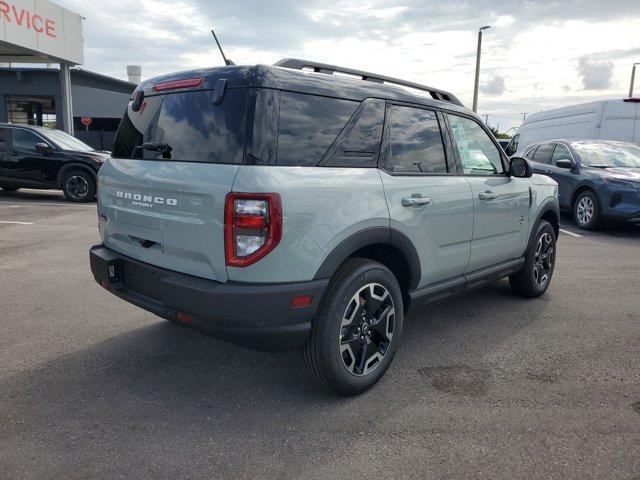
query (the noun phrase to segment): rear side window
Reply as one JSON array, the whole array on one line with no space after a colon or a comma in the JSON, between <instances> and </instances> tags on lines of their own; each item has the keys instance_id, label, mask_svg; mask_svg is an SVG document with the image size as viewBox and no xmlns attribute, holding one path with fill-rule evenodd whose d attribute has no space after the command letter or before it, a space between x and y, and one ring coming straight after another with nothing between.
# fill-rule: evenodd
<instances>
[{"instance_id":1,"label":"rear side window","mask_svg":"<svg viewBox=\"0 0 640 480\"><path fill-rule=\"evenodd\" d=\"M150 96L145 97L143 103L138 111L134 112L129 105L116 135L112 156L119 158L142 159L168 159L175 161L239 164L243 162L243 157L247 93L247 89L228 89L223 100L219 105L214 104L213 91L193 91ZM156 148L142 148L143 144L158 144Z\"/></svg>"},{"instance_id":2,"label":"rear side window","mask_svg":"<svg viewBox=\"0 0 640 480\"><path fill-rule=\"evenodd\" d=\"M550 156L553 150L554 146L553 144L543 144L538 147L534 154L530 158L535 162L545 164L549 163Z\"/></svg>"},{"instance_id":3,"label":"rear side window","mask_svg":"<svg viewBox=\"0 0 640 480\"><path fill-rule=\"evenodd\" d=\"M364 167L375 168L377 164L384 122L385 106L385 100L368 98L364 100L349 121L323 159L321 165L332 167Z\"/></svg>"},{"instance_id":4,"label":"rear side window","mask_svg":"<svg viewBox=\"0 0 640 480\"><path fill-rule=\"evenodd\" d=\"M417 108L393 105L389 110L389 147L386 168L395 173L414 173L435 174L447 173L446 161L442 136L438 120L435 112Z\"/></svg>"},{"instance_id":5,"label":"rear side window","mask_svg":"<svg viewBox=\"0 0 640 480\"><path fill-rule=\"evenodd\" d=\"M359 102L282 91L280 97L280 108L277 164L288 166L317 166L360 104Z\"/></svg>"}]
</instances>

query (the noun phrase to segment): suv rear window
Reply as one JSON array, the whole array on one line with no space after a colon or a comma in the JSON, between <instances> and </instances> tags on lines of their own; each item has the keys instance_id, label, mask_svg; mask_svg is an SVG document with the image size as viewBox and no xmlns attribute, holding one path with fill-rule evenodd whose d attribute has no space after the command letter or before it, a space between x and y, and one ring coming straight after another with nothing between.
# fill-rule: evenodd
<instances>
[{"instance_id":1,"label":"suv rear window","mask_svg":"<svg viewBox=\"0 0 640 480\"><path fill-rule=\"evenodd\" d=\"M214 105L213 91L194 91L147 96L138 111L133 111L130 104L117 131L112 156L118 158L141 159L169 159L173 161L237 164L243 163L243 157L247 93L247 89L228 89L220 105ZM155 151L141 148L142 144L150 142L164 143L171 147L171 152Z\"/></svg>"}]
</instances>

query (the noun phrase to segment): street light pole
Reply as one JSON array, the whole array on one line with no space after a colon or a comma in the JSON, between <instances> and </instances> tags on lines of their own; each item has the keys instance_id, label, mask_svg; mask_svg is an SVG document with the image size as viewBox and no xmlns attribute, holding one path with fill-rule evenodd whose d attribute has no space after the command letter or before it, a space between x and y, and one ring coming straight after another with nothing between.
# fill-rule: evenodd
<instances>
[{"instance_id":1,"label":"street light pole","mask_svg":"<svg viewBox=\"0 0 640 480\"><path fill-rule=\"evenodd\" d=\"M629 98L632 98L633 96L634 85L635 79L636 66L640 64L640 63L634 63L632 69L631 79L630 86L629 94Z\"/></svg>"},{"instance_id":2,"label":"street light pole","mask_svg":"<svg viewBox=\"0 0 640 480\"><path fill-rule=\"evenodd\" d=\"M477 54L476 61L475 80L473 102L473 111L477 112L478 97L479 83L480 63L481 59L481 55L482 39L483 31L490 28L490 26L484 26L479 29L478 33Z\"/></svg>"}]
</instances>

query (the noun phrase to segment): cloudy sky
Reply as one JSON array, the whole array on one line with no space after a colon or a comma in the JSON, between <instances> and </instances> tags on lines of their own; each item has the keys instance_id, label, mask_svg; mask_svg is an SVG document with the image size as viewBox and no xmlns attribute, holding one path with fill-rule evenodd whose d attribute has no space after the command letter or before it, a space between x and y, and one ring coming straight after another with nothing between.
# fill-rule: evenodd
<instances>
[{"instance_id":1,"label":"cloudy sky","mask_svg":"<svg viewBox=\"0 0 640 480\"><path fill-rule=\"evenodd\" d=\"M213 26L224 45L226 54L238 64L272 63L283 57L299 57L348 66L407 79L452 91L468 106L472 104L477 28L484 25L493 26L484 35L479 114L491 114L488 122L504 131L519 124L524 113L596 99L623 97L628 93L631 64L640 61L640 0L441 0L371 1L297 0L267 1L245 0L111 0L107 2L91 0L56 0L62 5L86 17L84 28L86 69L126 79L126 64L141 64L144 78L188 68L221 65L222 61L208 30Z\"/></svg>"}]
</instances>

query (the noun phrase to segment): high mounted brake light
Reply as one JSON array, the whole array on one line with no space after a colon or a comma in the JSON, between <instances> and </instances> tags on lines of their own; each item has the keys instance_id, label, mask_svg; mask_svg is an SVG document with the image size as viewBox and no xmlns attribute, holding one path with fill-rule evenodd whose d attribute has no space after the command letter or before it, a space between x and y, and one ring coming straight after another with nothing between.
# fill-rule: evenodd
<instances>
[{"instance_id":1,"label":"high mounted brake light","mask_svg":"<svg viewBox=\"0 0 640 480\"><path fill-rule=\"evenodd\" d=\"M263 258L277 246L281 239L282 233L282 209L280 195L273 193L234 193L227 194L225 208L225 254L227 266L245 267L254 263Z\"/></svg>"},{"instance_id":2,"label":"high mounted brake light","mask_svg":"<svg viewBox=\"0 0 640 480\"><path fill-rule=\"evenodd\" d=\"M157 92L160 91L177 89L188 88L195 88L201 86L205 78L202 77L195 78L169 81L158 83L153 86L153 91Z\"/></svg>"}]
</instances>

